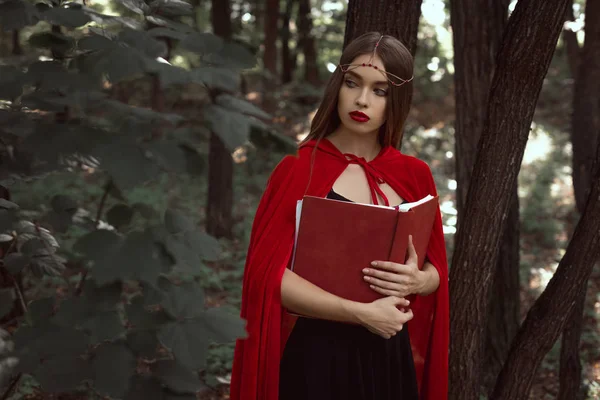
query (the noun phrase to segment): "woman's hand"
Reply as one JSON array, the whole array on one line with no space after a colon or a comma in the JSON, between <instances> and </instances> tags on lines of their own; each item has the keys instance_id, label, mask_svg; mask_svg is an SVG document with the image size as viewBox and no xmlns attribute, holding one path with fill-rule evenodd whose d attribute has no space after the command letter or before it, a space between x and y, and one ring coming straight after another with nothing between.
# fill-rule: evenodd
<instances>
[{"instance_id":1,"label":"woman's hand","mask_svg":"<svg viewBox=\"0 0 600 400\"><path fill-rule=\"evenodd\" d=\"M405 264L401 264L387 261L372 261L373 268L367 268L363 269L364 277L365 281L370 284L371 289L383 295L389 296L404 297L413 294L418 294L422 292L427 280L427 274L418 268L418 257L410 234L409 238L408 249L409 256Z\"/></svg>"},{"instance_id":2,"label":"woman's hand","mask_svg":"<svg viewBox=\"0 0 600 400\"><path fill-rule=\"evenodd\" d=\"M406 299L390 296L368 303L362 303L360 310L356 315L360 323L370 331L384 338L389 339L402 329L405 323L413 318L412 310L405 311L404 308L409 306L410 302Z\"/></svg>"}]
</instances>

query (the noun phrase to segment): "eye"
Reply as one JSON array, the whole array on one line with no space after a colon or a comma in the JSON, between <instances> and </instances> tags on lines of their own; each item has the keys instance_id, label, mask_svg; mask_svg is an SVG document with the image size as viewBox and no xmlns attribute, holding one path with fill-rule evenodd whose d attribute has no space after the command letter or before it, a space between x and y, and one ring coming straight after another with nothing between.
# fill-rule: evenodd
<instances>
[{"instance_id":1,"label":"eye","mask_svg":"<svg viewBox=\"0 0 600 400\"><path fill-rule=\"evenodd\" d=\"M378 88L374 90L375 94L379 96L383 97L387 96L388 93L387 90Z\"/></svg>"},{"instance_id":2,"label":"eye","mask_svg":"<svg viewBox=\"0 0 600 400\"><path fill-rule=\"evenodd\" d=\"M350 88L354 88L358 86L355 82L349 79L346 79L345 82L346 86L348 86Z\"/></svg>"}]
</instances>

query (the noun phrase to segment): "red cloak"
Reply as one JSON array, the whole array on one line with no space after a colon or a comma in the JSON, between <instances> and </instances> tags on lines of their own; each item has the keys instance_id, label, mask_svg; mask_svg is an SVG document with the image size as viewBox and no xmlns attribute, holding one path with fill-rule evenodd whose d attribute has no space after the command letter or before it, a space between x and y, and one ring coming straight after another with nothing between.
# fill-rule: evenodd
<instances>
[{"instance_id":1,"label":"red cloak","mask_svg":"<svg viewBox=\"0 0 600 400\"><path fill-rule=\"evenodd\" d=\"M248 338L236 341L230 393L232 400L278 400L278 392L280 359L287 339L296 320L282 308L280 287L283 274L290 261L293 247L296 202L306 195L325 197L337 179L350 162L329 140L323 139L318 143L313 140L300 147L296 156L288 155L277 165L269 179L255 216L244 272L241 317L247 320ZM415 317L408 323L421 400L447 400L448 382L449 308L448 293L448 273L446 253L440 213L438 211L427 252L427 260L437 268L440 279L439 289L428 296L416 296L411 305ZM365 170L374 170L399 196L408 201L415 201L429 194L437 194L432 174L427 164L413 157L404 155L394 147L386 146Z\"/></svg>"}]
</instances>

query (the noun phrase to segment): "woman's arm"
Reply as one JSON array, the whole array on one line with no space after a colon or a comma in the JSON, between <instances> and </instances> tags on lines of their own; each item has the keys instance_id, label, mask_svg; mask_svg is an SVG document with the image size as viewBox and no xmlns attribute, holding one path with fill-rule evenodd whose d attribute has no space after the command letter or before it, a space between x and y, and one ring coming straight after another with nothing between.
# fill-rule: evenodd
<instances>
[{"instance_id":1,"label":"woman's arm","mask_svg":"<svg viewBox=\"0 0 600 400\"><path fill-rule=\"evenodd\" d=\"M330 293L309 282L292 271L286 268L283 277L281 287L281 293L282 305L289 310L298 314L316 318L352 323L360 323L358 316L364 304L344 299Z\"/></svg>"},{"instance_id":2,"label":"woman's arm","mask_svg":"<svg viewBox=\"0 0 600 400\"><path fill-rule=\"evenodd\" d=\"M426 261L423 266L421 273L422 273L422 284L421 288L417 294L424 296L428 295L436 291L439 286L440 281L439 274L435 266L428 261Z\"/></svg>"},{"instance_id":3,"label":"woman's arm","mask_svg":"<svg viewBox=\"0 0 600 400\"><path fill-rule=\"evenodd\" d=\"M407 307L411 304L405 299L392 296L385 297L370 303L362 303L346 300L321 289L286 268L283 276L281 288L282 305L291 311L307 316L323 319L359 324L376 334L388 339L402 329L403 325L413 317L412 310L405 311L397 309Z\"/></svg>"}]
</instances>

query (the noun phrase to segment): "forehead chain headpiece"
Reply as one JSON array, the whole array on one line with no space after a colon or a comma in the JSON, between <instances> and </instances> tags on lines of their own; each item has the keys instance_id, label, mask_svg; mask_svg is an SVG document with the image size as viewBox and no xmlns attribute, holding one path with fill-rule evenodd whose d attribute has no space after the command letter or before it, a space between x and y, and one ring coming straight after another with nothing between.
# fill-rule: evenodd
<instances>
[{"instance_id":1,"label":"forehead chain headpiece","mask_svg":"<svg viewBox=\"0 0 600 400\"><path fill-rule=\"evenodd\" d=\"M376 43L370 58L367 63L355 64L340 64L339 66L342 72L345 73L358 67L370 67L381 72L392 85L398 87L404 84L413 80L414 75L409 79L404 79L397 76L389 72L383 70L373 63L374 58L380 42L384 36L383 34Z\"/></svg>"}]
</instances>

